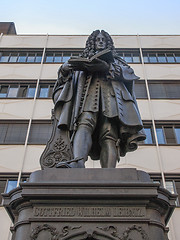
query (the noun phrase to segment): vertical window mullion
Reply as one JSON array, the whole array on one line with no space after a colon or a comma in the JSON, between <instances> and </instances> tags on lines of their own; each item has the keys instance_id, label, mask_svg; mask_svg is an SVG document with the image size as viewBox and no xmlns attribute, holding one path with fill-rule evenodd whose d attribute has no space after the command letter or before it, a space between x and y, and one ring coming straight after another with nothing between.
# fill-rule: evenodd
<instances>
[{"instance_id":1,"label":"vertical window mullion","mask_svg":"<svg viewBox=\"0 0 180 240\"><path fill-rule=\"evenodd\" d=\"M9 62L12 54L10 51L8 61L6 62Z\"/></svg>"},{"instance_id":2,"label":"vertical window mullion","mask_svg":"<svg viewBox=\"0 0 180 240\"><path fill-rule=\"evenodd\" d=\"M20 86L20 84L18 84L18 89L16 97L18 98L19 94Z\"/></svg>"},{"instance_id":3,"label":"vertical window mullion","mask_svg":"<svg viewBox=\"0 0 180 240\"><path fill-rule=\"evenodd\" d=\"M175 53L172 53L172 54L174 58L176 64L176 60Z\"/></svg>"},{"instance_id":4,"label":"vertical window mullion","mask_svg":"<svg viewBox=\"0 0 180 240\"><path fill-rule=\"evenodd\" d=\"M148 64L149 63L150 63L149 53L147 53Z\"/></svg>"},{"instance_id":5,"label":"vertical window mullion","mask_svg":"<svg viewBox=\"0 0 180 240\"><path fill-rule=\"evenodd\" d=\"M175 130L175 126L173 125L172 127L175 138L176 144L178 144L177 138Z\"/></svg>"},{"instance_id":6,"label":"vertical window mullion","mask_svg":"<svg viewBox=\"0 0 180 240\"><path fill-rule=\"evenodd\" d=\"M164 137L165 143L166 145L167 143L166 134L165 133L164 126L162 126L162 132Z\"/></svg>"},{"instance_id":7,"label":"vertical window mullion","mask_svg":"<svg viewBox=\"0 0 180 240\"><path fill-rule=\"evenodd\" d=\"M19 52L18 51L17 56L16 62L18 62L18 60L20 56Z\"/></svg>"},{"instance_id":8,"label":"vertical window mullion","mask_svg":"<svg viewBox=\"0 0 180 240\"><path fill-rule=\"evenodd\" d=\"M64 51L62 51L62 62L64 62L64 58L63 60L64 55Z\"/></svg>"},{"instance_id":9,"label":"vertical window mullion","mask_svg":"<svg viewBox=\"0 0 180 240\"><path fill-rule=\"evenodd\" d=\"M48 85L48 89L47 98L49 97L49 91L50 93L49 89L50 91L50 85Z\"/></svg>"},{"instance_id":10,"label":"vertical window mullion","mask_svg":"<svg viewBox=\"0 0 180 240\"><path fill-rule=\"evenodd\" d=\"M11 86L9 85L8 84L8 88L7 92L6 97L8 97L9 91Z\"/></svg>"},{"instance_id":11,"label":"vertical window mullion","mask_svg":"<svg viewBox=\"0 0 180 240\"><path fill-rule=\"evenodd\" d=\"M6 143L6 139L9 127L10 124L8 123L7 125L5 134L3 143Z\"/></svg>"}]
</instances>

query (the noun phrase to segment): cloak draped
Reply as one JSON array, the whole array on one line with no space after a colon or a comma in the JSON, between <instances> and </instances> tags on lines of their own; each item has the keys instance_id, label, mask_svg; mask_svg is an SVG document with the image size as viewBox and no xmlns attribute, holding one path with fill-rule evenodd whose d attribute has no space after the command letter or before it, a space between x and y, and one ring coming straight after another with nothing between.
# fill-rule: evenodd
<instances>
[{"instance_id":1,"label":"cloak draped","mask_svg":"<svg viewBox=\"0 0 180 240\"><path fill-rule=\"evenodd\" d=\"M117 128L119 129L119 136L118 147L120 156L125 156L127 152L133 151L137 149L137 142L142 141L146 138L143 130L143 126L139 112L133 89L134 84L134 80L140 79L134 74L134 70L118 58L115 58L115 62L110 65L109 74L108 72L104 81L102 80L98 81L94 80L95 76L84 71L72 71L64 78L62 66L58 72L58 79L54 87L53 98L55 105L55 116L58 120L58 127L69 131L72 139L77 127L77 122L82 111L99 112L99 101L101 101L102 113L105 117L116 119ZM95 129L92 137L93 141L92 148L89 154L93 160L99 160L100 148L98 141L98 129Z\"/></svg>"}]
</instances>

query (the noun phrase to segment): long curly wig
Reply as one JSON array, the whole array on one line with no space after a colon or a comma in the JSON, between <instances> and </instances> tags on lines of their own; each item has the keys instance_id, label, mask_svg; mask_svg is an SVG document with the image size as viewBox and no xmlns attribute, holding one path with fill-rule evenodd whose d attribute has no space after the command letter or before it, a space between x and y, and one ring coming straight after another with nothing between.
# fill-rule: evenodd
<instances>
[{"instance_id":1,"label":"long curly wig","mask_svg":"<svg viewBox=\"0 0 180 240\"><path fill-rule=\"evenodd\" d=\"M96 38L100 32L105 38L106 42L106 44L107 48L113 51L114 55L116 55L113 41L111 37L108 33L103 30L99 31L101 30L97 30L93 31L91 35L88 38L86 42L86 45L84 50L82 54L82 57L88 58L92 57L95 53L96 49L95 48L95 44Z\"/></svg>"}]
</instances>

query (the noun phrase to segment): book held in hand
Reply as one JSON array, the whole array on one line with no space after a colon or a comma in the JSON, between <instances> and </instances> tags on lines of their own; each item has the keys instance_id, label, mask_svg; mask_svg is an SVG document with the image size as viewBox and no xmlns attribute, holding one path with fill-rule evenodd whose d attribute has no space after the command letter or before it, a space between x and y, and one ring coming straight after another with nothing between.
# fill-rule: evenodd
<instances>
[{"instance_id":1,"label":"book held in hand","mask_svg":"<svg viewBox=\"0 0 180 240\"><path fill-rule=\"evenodd\" d=\"M108 63L113 62L114 60L114 58L111 50L107 49L104 50L99 52L92 56L90 59L86 58L79 57L75 58L70 58L68 62L73 65L78 65L84 63L89 63L93 62L97 59L100 59L107 62Z\"/></svg>"}]
</instances>

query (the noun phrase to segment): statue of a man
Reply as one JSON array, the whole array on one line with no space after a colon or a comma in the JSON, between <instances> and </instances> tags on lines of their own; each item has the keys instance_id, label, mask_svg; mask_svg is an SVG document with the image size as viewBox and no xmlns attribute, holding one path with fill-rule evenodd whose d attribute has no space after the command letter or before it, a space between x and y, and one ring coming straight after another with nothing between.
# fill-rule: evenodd
<instances>
[{"instance_id":1,"label":"statue of a man","mask_svg":"<svg viewBox=\"0 0 180 240\"><path fill-rule=\"evenodd\" d=\"M55 113L59 111L58 128L66 129L69 133L69 136L71 140L74 158L75 159L66 164L67 167L84 168L88 155L94 160L100 160L102 168L115 168L117 162L121 156L125 156L126 152L137 150L137 142L145 139L145 135L143 131L143 126L133 90L133 86L134 80L140 79L134 73L133 69L122 59L118 56L115 50L112 39L107 32L96 30L91 34L87 40L85 49L82 54L82 56L73 62L73 60L65 63L61 66L58 72L58 79L55 85L54 90L53 97L55 105ZM60 167L65 163L61 163L56 167ZM87 61L81 61L81 59L87 59Z\"/></svg>"}]
</instances>

